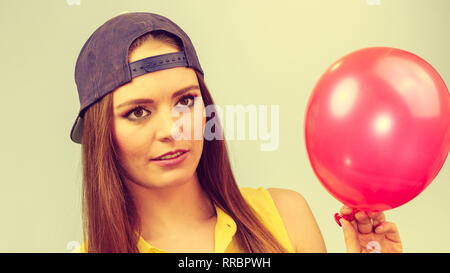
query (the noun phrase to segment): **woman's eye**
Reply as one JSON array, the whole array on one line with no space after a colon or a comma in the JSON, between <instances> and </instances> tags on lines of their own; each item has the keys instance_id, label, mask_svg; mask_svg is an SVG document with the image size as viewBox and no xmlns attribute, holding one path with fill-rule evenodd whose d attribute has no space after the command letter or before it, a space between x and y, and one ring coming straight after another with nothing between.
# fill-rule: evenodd
<instances>
[{"instance_id":1,"label":"woman's eye","mask_svg":"<svg viewBox=\"0 0 450 273\"><path fill-rule=\"evenodd\" d=\"M125 116L127 118L132 121L135 121L147 116L150 115L150 111L145 110L143 107L139 106L129 111ZM147 112L148 114L146 115L145 113Z\"/></svg>"},{"instance_id":2,"label":"woman's eye","mask_svg":"<svg viewBox=\"0 0 450 273\"><path fill-rule=\"evenodd\" d=\"M183 106L187 106L189 107L193 106L195 101L194 101L196 96L190 95L185 95L187 96L183 96L179 101L179 105Z\"/></svg>"},{"instance_id":3,"label":"woman's eye","mask_svg":"<svg viewBox=\"0 0 450 273\"><path fill-rule=\"evenodd\" d=\"M145 118L151 114L151 111L146 110L145 108L141 106L137 106L129 111L124 115L124 117L131 121L138 121ZM194 106L197 95L186 95L184 96L178 100L178 102L176 106L187 107L185 106L190 107Z\"/></svg>"}]
</instances>

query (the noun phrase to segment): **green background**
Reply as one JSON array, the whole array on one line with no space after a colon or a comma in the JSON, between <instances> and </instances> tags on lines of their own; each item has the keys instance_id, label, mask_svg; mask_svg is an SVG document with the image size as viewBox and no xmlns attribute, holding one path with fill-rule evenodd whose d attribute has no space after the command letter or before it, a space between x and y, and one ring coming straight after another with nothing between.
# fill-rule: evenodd
<instances>
[{"instance_id":1,"label":"green background","mask_svg":"<svg viewBox=\"0 0 450 273\"><path fill-rule=\"evenodd\" d=\"M74 244L82 241L81 214L81 146L70 141L69 132L79 109L79 104L74 77L74 69L77 56L83 45L92 32L106 21L124 11L144 11L157 13L172 19L188 33L195 46L205 73L205 78L216 104L280 105L280 139L278 151L266 152L260 150L261 141L229 141L230 156L237 181L241 187L278 187L296 190L304 196L309 203L321 229L329 252L346 252L342 232L332 218L342 205L325 191L318 181L309 164L303 138L303 119L307 100L314 85L325 69L340 57L354 50L371 46L390 46L410 51L425 59L438 71L448 86L450 82L450 0L380 0L380 5L369 5L366 0L253 1L247 0L219 1L207 0L161 1L137 0L130 1L82 0L80 5L68 5L67 0L32 1L0 0L0 73L1 77L0 192L0 252L70 252ZM386 213L388 220L395 222L399 228L405 252L450 252L450 167L448 159L437 177L425 191L409 203Z\"/></svg>"}]
</instances>

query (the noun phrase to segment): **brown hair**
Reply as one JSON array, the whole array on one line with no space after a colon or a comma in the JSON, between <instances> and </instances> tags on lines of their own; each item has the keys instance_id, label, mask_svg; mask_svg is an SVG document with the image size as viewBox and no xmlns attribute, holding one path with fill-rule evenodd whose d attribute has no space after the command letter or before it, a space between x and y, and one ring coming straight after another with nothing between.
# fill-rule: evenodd
<instances>
[{"instance_id":1,"label":"brown hair","mask_svg":"<svg viewBox=\"0 0 450 273\"><path fill-rule=\"evenodd\" d=\"M112 132L113 110L112 93L109 93L85 112L82 142L83 188L83 232L87 252L138 252L137 244L140 232L140 221L136 211L134 203L126 187L122 176L126 173L121 167ZM246 202L241 194L232 172L225 141L214 139L210 141L205 139L202 154L196 170L201 186L208 195L212 202L226 212L235 221L237 228L235 236L242 250L246 252L286 252L285 248L277 241L273 235L262 223L257 213ZM137 39L130 47L129 52L150 39L154 38L174 46L181 50L182 46L181 42L176 37L165 32L160 31L147 34ZM214 103L201 74L196 71L205 107ZM216 130L221 131L220 123L215 122Z\"/></svg>"}]
</instances>

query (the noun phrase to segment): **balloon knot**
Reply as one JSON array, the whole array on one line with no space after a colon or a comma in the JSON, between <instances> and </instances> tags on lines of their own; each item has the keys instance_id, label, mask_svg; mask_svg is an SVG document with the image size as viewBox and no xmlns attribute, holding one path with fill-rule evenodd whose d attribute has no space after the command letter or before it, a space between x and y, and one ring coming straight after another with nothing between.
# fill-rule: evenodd
<instances>
[{"instance_id":1,"label":"balloon knot","mask_svg":"<svg viewBox=\"0 0 450 273\"><path fill-rule=\"evenodd\" d=\"M339 213L335 213L334 218L337 224L341 227L342 227L342 226L339 220L342 218L343 218L348 221L350 222L354 220L355 219L354 214L355 214L355 210L351 213L353 214L345 215L340 215Z\"/></svg>"}]
</instances>

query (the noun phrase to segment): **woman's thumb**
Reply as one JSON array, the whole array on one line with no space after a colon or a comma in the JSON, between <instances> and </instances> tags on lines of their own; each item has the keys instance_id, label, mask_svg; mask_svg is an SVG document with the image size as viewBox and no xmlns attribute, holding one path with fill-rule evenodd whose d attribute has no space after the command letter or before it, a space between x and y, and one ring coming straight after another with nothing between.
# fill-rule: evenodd
<instances>
[{"instance_id":1,"label":"woman's thumb","mask_svg":"<svg viewBox=\"0 0 450 273\"><path fill-rule=\"evenodd\" d=\"M360 253L360 245L358 240L357 233L355 229L352 224L343 218L339 220L342 225L347 252L348 253Z\"/></svg>"}]
</instances>

